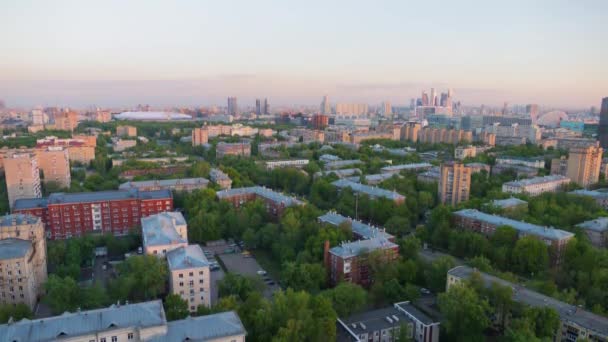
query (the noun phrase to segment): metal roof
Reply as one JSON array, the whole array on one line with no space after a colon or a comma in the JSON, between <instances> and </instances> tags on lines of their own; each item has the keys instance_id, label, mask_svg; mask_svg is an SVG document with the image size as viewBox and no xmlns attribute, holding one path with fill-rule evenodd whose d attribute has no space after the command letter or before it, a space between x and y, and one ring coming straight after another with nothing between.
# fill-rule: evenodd
<instances>
[{"instance_id":1,"label":"metal roof","mask_svg":"<svg viewBox=\"0 0 608 342\"><path fill-rule=\"evenodd\" d=\"M11 214L0 217L0 227L10 227L18 225L27 225L39 223L40 219L38 217L26 214L14 213L16 214Z\"/></svg>"},{"instance_id":2,"label":"metal roof","mask_svg":"<svg viewBox=\"0 0 608 342\"><path fill-rule=\"evenodd\" d=\"M283 194L264 187L258 186L249 187L237 188L222 190L217 192L216 195L220 200L225 198L243 194L254 194L261 197L265 198L277 203L283 203L287 206L301 205L304 203L296 199L296 198L289 196Z\"/></svg>"},{"instance_id":3,"label":"metal roof","mask_svg":"<svg viewBox=\"0 0 608 342\"><path fill-rule=\"evenodd\" d=\"M382 237L388 239L394 238L393 236L385 231L386 230L366 224L358 220L355 220L341 215L335 212L330 211L323 215L318 217L319 221L326 223L336 226L338 226L344 222L349 222L352 230L355 234L360 236L365 239L369 239L375 237Z\"/></svg>"},{"instance_id":4,"label":"metal roof","mask_svg":"<svg viewBox=\"0 0 608 342\"><path fill-rule=\"evenodd\" d=\"M45 198L29 198L25 199L16 199L13 208L13 210L27 209L42 208L46 208L48 204L48 200Z\"/></svg>"},{"instance_id":5,"label":"metal roof","mask_svg":"<svg viewBox=\"0 0 608 342\"><path fill-rule=\"evenodd\" d=\"M167 332L165 335L153 337L148 341L153 342L196 341L214 341L218 339L225 338L233 336L246 335L246 331L238 315L233 311L229 311L220 313L196 317L188 317L181 320L169 322L167 325Z\"/></svg>"},{"instance_id":6,"label":"metal roof","mask_svg":"<svg viewBox=\"0 0 608 342\"><path fill-rule=\"evenodd\" d=\"M0 260L13 259L17 258L21 258L27 255L28 251L32 248L32 243L28 240L19 239L15 238L9 238L0 240Z\"/></svg>"},{"instance_id":7,"label":"metal roof","mask_svg":"<svg viewBox=\"0 0 608 342\"><path fill-rule=\"evenodd\" d=\"M574 237L573 233L551 227L544 227L521 221L517 221L512 219L486 213L473 209L464 209L456 212L452 213L459 216L477 220L499 226L503 225L512 227L521 233L538 236L553 240L557 240L568 239Z\"/></svg>"},{"instance_id":8,"label":"metal roof","mask_svg":"<svg viewBox=\"0 0 608 342\"><path fill-rule=\"evenodd\" d=\"M598 232L603 232L607 230L608 230L608 217L600 217L595 219L583 222L577 225L576 226L586 230L590 230Z\"/></svg>"},{"instance_id":9,"label":"metal roof","mask_svg":"<svg viewBox=\"0 0 608 342\"><path fill-rule=\"evenodd\" d=\"M548 175L550 176L537 177L515 181L511 181L503 184L510 186L526 186L538 184L542 184L552 182L561 182L570 181L570 178L560 175Z\"/></svg>"},{"instance_id":10,"label":"metal roof","mask_svg":"<svg viewBox=\"0 0 608 342\"><path fill-rule=\"evenodd\" d=\"M588 196L593 198L600 199L608 198L608 188L603 188L605 189L588 190L582 189L576 190L569 192L571 194L584 196Z\"/></svg>"},{"instance_id":11,"label":"metal roof","mask_svg":"<svg viewBox=\"0 0 608 342\"><path fill-rule=\"evenodd\" d=\"M119 200L138 199L142 200L172 198L171 191L167 189L148 191L139 191L136 189L129 190L122 190L102 191L92 192L70 193L53 193L47 198L39 198L21 199L15 201L14 209L23 209L44 208L51 204L82 203L100 202L105 201Z\"/></svg>"},{"instance_id":12,"label":"metal roof","mask_svg":"<svg viewBox=\"0 0 608 342\"><path fill-rule=\"evenodd\" d=\"M495 200L491 202L492 204L493 205L505 209L503 208L508 208L517 206L522 205L526 205L529 203L527 202L514 197L511 197L511 198L499 200Z\"/></svg>"},{"instance_id":13,"label":"metal roof","mask_svg":"<svg viewBox=\"0 0 608 342\"><path fill-rule=\"evenodd\" d=\"M201 177L199 178L189 178L175 179L157 180L153 180L129 182L122 183L119 187L119 190L123 190L136 189L141 187L158 186L167 187L171 187L179 185L201 185L206 186L210 181L206 179Z\"/></svg>"},{"instance_id":14,"label":"metal roof","mask_svg":"<svg viewBox=\"0 0 608 342\"><path fill-rule=\"evenodd\" d=\"M189 242L178 234L176 227L176 225L186 225L186 222L183 216L180 212L165 212L141 218L142 232L142 237L144 246L155 246L173 244L186 243Z\"/></svg>"},{"instance_id":15,"label":"metal roof","mask_svg":"<svg viewBox=\"0 0 608 342\"><path fill-rule=\"evenodd\" d=\"M384 249L391 249L396 248L399 246L383 237L375 237L370 239L369 239L343 243L341 245L331 248L329 252L335 255L339 256L343 258L347 258L357 256L361 254L365 254L371 252L375 250Z\"/></svg>"},{"instance_id":16,"label":"metal roof","mask_svg":"<svg viewBox=\"0 0 608 342\"><path fill-rule=\"evenodd\" d=\"M335 169L353 165L361 164L364 163L360 160L339 160L337 161L332 161L325 163L324 167L326 170L331 169Z\"/></svg>"},{"instance_id":17,"label":"metal roof","mask_svg":"<svg viewBox=\"0 0 608 342\"><path fill-rule=\"evenodd\" d=\"M67 312L62 315L33 320L24 319L15 323L0 325L0 341L30 342L39 341L50 341L74 338L80 336L93 334L97 332L134 327L146 328L166 325L166 319L161 300L147 302L117 306L113 305L107 308L71 313Z\"/></svg>"},{"instance_id":18,"label":"metal roof","mask_svg":"<svg viewBox=\"0 0 608 342\"><path fill-rule=\"evenodd\" d=\"M339 319L346 327L358 337L362 334L367 334L395 327L399 327L403 324L412 322L405 314L393 306L364 312L356 314L344 319ZM388 316L392 322L390 322L386 319Z\"/></svg>"},{"instance_id":19,"label":"metal roof","mask_svg":"<svg viewBox=\"0 0 608 342\"><path fill-rule=\"evenodd\" d=\"M209 266L209 263L202 250L199 244L194 245L189 245L184 247L180 247L167 252L167 257L168 265L170 270L188 269L192 268L205 267Z\"/></svg>"},{"instance_id":20,"label":"metal roof","mask_svg":"<svg viewBox=\"0 0 608 342\"><path fill-rule=\"evenodd\" d=\"M342 188L349 187L355 192L359 192L364 193L372 197L381 197L393 200L405 200L405 196L399 194L385 189L379 188L357 183L344 179L340 179L330 183L337 187Z\"/></svg>"},{"instance_id":21,"label":"metal roof","mask_svg":"<svg viewBox=\"0 0 608 342\"><path fill-rule=\"evenodd\" d=\"M388 166L381 168L382 173L383 172L392 172L406 170L416 170L429 169L434 166L429 163L412 163L408 164L404 164L398 165Z\"/></svg>"},{"instance_id":22,"label":"metal roof","mask_svg":"<svg viewBox=\"0 0 608 342\"><path fill-rule=\"evenodd\" d=\"M608 318L593 313L556 299L528 289L518 284L515 284L491 275L481 272L479 272L486 286L490 286L493 282L513 288L513 300L534 307L551 307L557 311L562 321L572 322L582 327L599 333L604 336L608 336ZM458 266L448 271L448 274L463 279L468 279L473 273L479 271L467 266Z\"/></svg>"}]
</instances>

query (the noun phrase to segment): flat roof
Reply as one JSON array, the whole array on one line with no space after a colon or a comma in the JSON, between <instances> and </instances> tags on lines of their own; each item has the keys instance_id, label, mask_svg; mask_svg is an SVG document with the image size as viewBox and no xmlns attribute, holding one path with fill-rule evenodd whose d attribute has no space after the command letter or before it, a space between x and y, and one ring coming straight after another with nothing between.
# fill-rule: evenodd
<instances>
[{"instance_id":1,"label":"flat roof","mask_svg":"<svg viewBox=\"0 0 608 342\"><path fill-rule=\"evenodd\" d=\"M245 335L246 331L238 315L233 311L228 311L209 315L194 317L188 317L181 320L168 322L167 327L167 333L164 335L153 337L149 340L150 342L173 341L214 341L218 339L225 338L232 336Z\"/></svg>"},{"instance_id":2,"label":"flat roof","mask_svg":"<svg viewBox=\"0 0 608 342\"><path fill-rule=\"evenodd\" d=\"M422 163L416 163L404 164L388 166L381 168L382 173L383 172L389 172L407 170L409 170L430 169L434 166L429 163L424 162Z\"/></svg>"},{"instance_id":3,"label":"flat roof","mask_svg":"<svg viewBox=\"0 0 608 342\"><path fill-rule=\"evenodd\" d=\"M186 243L189 242L178 234L176 227L176 225L186 225L186 222L183 216L180 212L164 212L162 213L156 214L141 218L142 232L142 237L144 246L155 246L182 243Z\"/></svg>"},{"instance_id":4,"label":"flat roof","mask_svg":"<svg viewBox=\"0 0 608 342\"><path fill-rule=\"evenodd\" d=\"M293 197L289 196L283 194L264 187L258 186L249 187L237 188L222 190L217 192L216 195L220 200L224 198L242 194L254 194L261 197L265 198L277 203L283 203L288 206L301 205L305 203Z\"/></svg>"},{"instance_id":5,"label":"flat roof","mask_svg":"<svg viewBox=\"0 0 608 342\"><path fill-rule=\"evenodd\" d=\"M571 194L583 196L587 196L595 198L600 199L608 198L608 188L602 188L604 189L588 190L582 189L576 190L569 192Z\"/></svg>"},{"instance_id":6,"label":"flat roof","mask_svg":"<svg viewBox=\"0 0 608 342\"><path fill-rule=\"evenodd\" d=\"M603 232L607 230L608 230L608 217L600 217L595 219L587 221L581 223L576 225L576 226L586 230L589 230L599 232Z\"/></svg>"},{"instance_id":7,"label":"flat roof","mask_svg":"<svg viewBox=\"0 0 608 342\"><path fill-rule=\"evenodd\" d=\"M174 270L196 268L209 266L209 263L201 248L198 244L177 248L167 252L167 257L168 265L170 270Z\"/></svg>"},{"instance_id":8,"label":"flat roof","mask_svg":"<svg viewBox=\"0 0 608 342\"><path fill-rule=\"evenodd\" d=\"M406 301L407 302L395 303L394 306L398 309L400 309L406 312L417 320L426 325L435 324L439 322L432 319L413 305Z\"/></svg>"},{"instance_id":9,"label":"flat roof","mask_svg":"<svg viewBox=\"0 0 608 342\"><path fill-rule=\"evenodd\" d=\"M346 217L335 212L330 211L323 215L318 217L319 221L326 223L336 226L338 226L344 222L349 222L351 226L352 232L360 236L365 239L376 237L382 237L386 239L390 239L394 237L385 231L386 230L366 224L358 220L356 220Z\"/></svg>"},{"instance_id":10,"label":"flat roof","mask_svg":"<svg viewBox=\"0 0 608 342\"><path fill-rule=\"evenodd\" d=\"M518 284L515 284L483 272L479 272L486 285L489 286L493 283L496 283L513 288L513 300L534 307L551 307L557 311L562 321L573 322L578 325L598 333L604 336L608 336L608 318L593 313L575 306L526 288ZM468 266L458 266L448 271L448 274L463 279L468 279L473 273L478 271Z\"/></svg>"},{"instance_id":11,"label":"flat roof","mask_svg":"<svg viewBox=\"0 0 608 342\"><path fill-rule=\"evenodd\" d=\"M359 164L360 164L364 163L360 160L337 160L339 161L334 161L326 162L324 166L326 170L327 169L341 168L341 167Z\"/></svg>"},{"instance_id":12,"label":"flat roof","mask_svg":"<svg viewBox=\"0 0 608 342\"><path fill-rule=\"evenodd\" d=\"M509 199L494 200L490 203L493 205L502 208L508 208L517 206L522 205L526 205L529 203L526 201L524 201L514 197L507 198Z\"/></svg>"},{"instance_id":13,"label":"flat roof","mask_svg":"<svg viewBox=\"0 0 608 342\"><path fill-rule=\"evenodd\" d=\"M118 190L92 192L70 193L53 193L47 198L39 198L21 199L15 201L14 209L30 209L40 207L46 207L50 204L81 203L86 203L117 200L138 199L142 200L172 198L171 191L167 189L148 191L139 191L136 189Z\"/></svg>"},{"instance_id":14,"label":"flat roof","mask_svg":"<svg viewBox=\"0 0 608 342\"><path fill-rule=\"evenodd\" d=\"M33 320L24 319L15 323L0 325L0 340L21 342L32 341L50 341L74 338L80 336L92 334L110 329L115 330L123 328L136 327L143 328L166 325L166 319L161 300L155 300L146 302L117 306L113 305L107 308L71 313L66 312L62 315Z\"/></svg>"},{"instance_id":15,"label":"flat roof","mask_svg":"<svg viewBox=\"0 0 608 342\"><path fill-rule=\"evenodd\" d=\"M390 328L397 327L406 322L412 322L405 314L393 306L379 309L362 312L340 320L343 324L347 326L349 330L359 336L367 333L384 330ZM390 323L387 319L387 317L391 319Z\"/></svg>"},{"instance_id":16,"label":"flat roof","mask_svg":"<svg viewBox=\"0 0 608 342\"><path fill-rule=\"evenodd\" d=\"M48 203L48 202L47 198L29 198L25 199L19 199L15 200L15 202L13 206L13 210L27 209L40 208L46 208Z\"/></svg>"},{"instance_id":17,"label":"flat roof","mask_svg":"<svg viewBox=\"0 0 608 342\"><path fill-rule=\"evenodd\" d=\"M373 197L381 197L393 200L405 200L405 196L385 189L370 186L358 183L353 182L345 179L341 179L333 182L331 184L337 187L342 188L349 187L355 192L359 192L367 194Z\"/></svg>"},{"instance_id":18,"label":"flat roof","mask_svg":"<svg viewBox=\"0 0 608 342\"><path fill-rule=\"evenodd\" d=\"M574 237L573 233L551 227L544 227L521 221L517 221L509 218L489 214L473 209L462 209L464 210L457 211L453 213L454 215L477 220L492 224L496 226L503 226L501 225L509 226L523 233L542 237L553 240L557 240L568 239Z\"/></svg>"},{"instance_id":19,"label":"flat roof","mask_svg":"<svg viewBox=\"0 0 608 342\"><path fill-rule=\"evenodd\" d=\"M19 239L15 238L10 238L6 239L0 239L0 260L13 259L18 258L22 258L27 255L28 251L32 248L32 243L28 240Z\"/></svg>"},{"instance_id":20,"label":"flat roof","mask_svg":"<svg viewBox=\"0 0 608 342\"><path fill-rule=\"evenodd\" d=\"M132 181L123 183L119 185L119 190L127 190L142 187L153 186L157 186L168 187L180 185L196 185L207 186L210 180L201 177L197 178L190 178L172 179L158 180L136 181Z\"/></svg>"},{"instance_id":21,"label":"flat roof","mask_svg":"<svg viewBox=\"0 0 608 342\"><path fill-rule=\"evenodd\" d=\"M382 249L391 249L399 246L383 237L375 237L370 239L369 239L343 243L341 245L331 248L329 252L335 255L339 256L343 258L347 258L352 257L371 252L375 250Z\"/></svg>"},{"instance_id":22,"label":"flat roof","mask_svg":"<svg viewBox=\"0 0 608 342\"><path fill-rule=\"evenodd\" d=\"M26 225L35 224L40 222L40 218L27 214L14 213L16 214L10 214L0 217L0 227L10 227L18 225Z\"/></svg>"},{"instance_id":23,"label":"flat roof","mask_svg":"<svg viewBox=\"0 0 608 342\"><path fill-rule=\"evenodd\" d=\"M561 182L570 181L570 178L560 175L549 175L547 176L537 177L515 181L511 181L503 184L510 186L526 186L551 182Z\"/></svg>"}]
</instances>

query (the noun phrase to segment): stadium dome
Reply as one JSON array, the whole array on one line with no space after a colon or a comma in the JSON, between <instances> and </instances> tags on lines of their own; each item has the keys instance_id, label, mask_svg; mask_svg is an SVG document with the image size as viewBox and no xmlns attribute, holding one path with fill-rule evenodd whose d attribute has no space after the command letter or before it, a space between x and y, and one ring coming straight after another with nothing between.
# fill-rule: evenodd
<instances>
[{"instance_id":1,"label":"stadium dome","mask_svg":"<svg viewBox=\"0 0 608 342\"><path fill-rule=\"evenodd\" d=\"M552 111L542 115L538 118L537 123L539 125L553 127L558 127L561 120L567 120L568 116L565 112L561 111Z\"/></svg>"},{"instance_id":2,"label":"stadium dome","mask_svg":"<svg viewBox=\"0 0 608 342\"><path fill-rule=\"evenodd\" d=\"M114 116L115 119L120 120L150 121L167 121L186 120L190 120L193 118L190 116L185 114L172 112L132 112L123 112Z\"/></svg>"}]
</instances>

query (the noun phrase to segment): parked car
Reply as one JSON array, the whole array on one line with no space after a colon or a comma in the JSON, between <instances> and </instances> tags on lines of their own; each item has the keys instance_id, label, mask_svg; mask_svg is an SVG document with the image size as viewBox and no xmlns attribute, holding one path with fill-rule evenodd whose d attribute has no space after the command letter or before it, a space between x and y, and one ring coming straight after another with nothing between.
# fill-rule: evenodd
<instances>
[{"instance_id":1,"label":"parked car","mask_svg":"<svg viewBox=\"0 0 608 342\"><path fill-rule=\"evenodd\" d=\"M266 271L262 270L258 270L257 273L259 275L264 276L268 273Z\"/></svg>"}]
</instances>

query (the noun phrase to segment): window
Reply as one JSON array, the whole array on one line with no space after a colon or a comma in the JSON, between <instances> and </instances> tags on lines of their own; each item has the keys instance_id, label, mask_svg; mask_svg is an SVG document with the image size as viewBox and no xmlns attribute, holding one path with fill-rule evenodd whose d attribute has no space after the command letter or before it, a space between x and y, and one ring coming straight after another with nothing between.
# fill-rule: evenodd
<instances>
[{"instance_id":1,"label":"window","mask_svg":"<svg viewBox=\"0 0 608 342\"><path fill-rule=\"evenodd\" d=\"M118 337L116 336L112 336L111 341L113 342L117 342L118 341Z\"/></svg>"},{"instance_id":2,"label":"window","mask_svg":"<svg viewBox=\"0 0 608 342\"><path fill-rule=\"evenodd\" d=\"M100 340L100 342L107 342L105 337L102 337Z\"/></svg>"},{"instance_id":3,"label":"window","mask_svg":"<svg viewBox=\"0 0 608 342\"><path fill-rule=\"evenodd\" d=\"M183 278L183 274L181 272L179 275L179 278Z\"/></svg>"},{"instance_id":4,"label":"window","mask_svg":"<svg viewBox=\"0 0 608 342\"><path fill-rule=\"evenodd\" d=\"M132 333L128 333L128 340L133 340L134 336L134 334Z\"/></svg>"},{"instance_id":5,"label":"window","mask_svg":"<svg viewBox=\"0 0 608 342\"><path fill-rule=\"evenodd\" d=\"M194 275L193 272L190 272L189 275L191 277Z\"/></svg>"}]
</instances>

